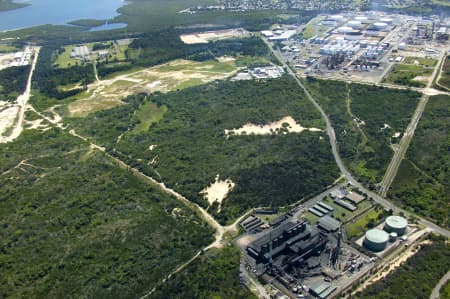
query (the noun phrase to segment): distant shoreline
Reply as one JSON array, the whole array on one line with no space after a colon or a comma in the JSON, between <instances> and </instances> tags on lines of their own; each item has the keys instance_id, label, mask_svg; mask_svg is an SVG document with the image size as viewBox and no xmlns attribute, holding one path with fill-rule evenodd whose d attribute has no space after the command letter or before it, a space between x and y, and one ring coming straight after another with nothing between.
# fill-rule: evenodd
<instances>
[{"instance_id":1,"label":"distant shoreline","mask_svg":"<svg viewBox=\"0 0 450 299\"><path fill-rule=\"evenodd\" d=\"M0 12L14 10L26 7L32 5L31 3L18 3L13 1L15 0L0 0Z\"/></svg>"}]
</instances>

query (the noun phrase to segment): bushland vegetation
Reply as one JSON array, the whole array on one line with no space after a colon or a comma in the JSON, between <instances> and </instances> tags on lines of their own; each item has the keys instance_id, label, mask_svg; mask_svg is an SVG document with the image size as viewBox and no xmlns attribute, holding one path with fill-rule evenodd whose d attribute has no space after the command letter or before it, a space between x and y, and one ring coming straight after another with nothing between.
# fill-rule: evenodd
<instances>
[{"instance_id":1,"label":"bushland vegetation","mask_svg":"<svg viewBox=\"0 0 450 299\"><path fill-rule=\"evenodd\" d=\"M440 95L430 98L416 130L405 159L403 160L397 175L388 194L392 199L419 214L434 220L447 227L450 225L449 221L450 209L449 205L450 199L450 172L449 167L450 163L449 142L450 118L450 96Z\"/></svg>"},{"instance_id":2,"label":"bushland vegetation","mask_svg":"<svg viewBox=\"0 0 450 299\"><path fill-rule=\"evenodd\" d=\"M393 90L380 87L354 84L350 85L342 82L321 80L309 78L306 82L307 87L329 116L335 129L340 154L351 171L363 182L374 188L374 184L381 180L392 157L393 153L391 146L399 141L410 120L419 99L419 94L415 92L406 90ZM393 137L396 133L400 133L397 138Z\"/></svg>"},{"instance_id":3,"label":"bushland vegetation","mask_svg":"<svg viewBox=\"0 0 450 299\"><path fill-rule=\"evenodd\" d=\"M30 71L30 66L21 66L19 67L11 67L0 71L0 101L4 101L8 102L15 101L19 95L23 93L25 90L29 73Z\"/></svg>"},{"instance_id":4,"label":"bushland vegetation","mask_svg":"<svg viewBox=\"0 0 450 299\"><path fill-rule=\"evenodd\" d=\"M158 287L150 298L223 298L237 299L246 298L250 299L256 298L246 287L241 284L239 275L240 257L239 249L233 246L228 246L222 249L213 249L206 252L181 272L176 274L172 277L163 285Z\"/></svg>"},{"instance_id":5,"label":"bushland vegetation","mask_svg":"<svg viewBox=\"0 0 450 299\"><path fill-rule=\"evenodd\" d=\"M251 135L226 137L224 130L238 128L248 123L265 124L279 120L286 116L291 116L304 127L324 128L324 123L319 114L289 76L278 79L263 81L217 82L166 94L156 94L147 98L143 95L126 99L128 104L108 110L94 113L85 118L68 120L79 133L88 136L103 145L111 152L203 206L209 205L199 192L213 182L218 173L222 179L229 178L237 184L222 206L220 214L216 205L209 210L222 222L230 221L248 209L258 206L284 206L319 191L331 184L339 176L325 132L311 132L258 136ZM134 109L148 103L165 107L166 112L161 120L152 123L147 130L133 130L142 120L134 116ZM157 145L154 150L149 150L150 145Z\"/></svg>"},{"instance_id":6,"label":"bushland vegetation","mask_svg":"<svg viewBox=\"0 0 450 299\"><path fill-rule=\"evenodd\" d=\"M132 298L142 295L158 283L163 277L188 260L201 248L212 241L212 229L191 211L172 198L137 178L118 166L110 158L79 140L54 128L43 133L33 130L25 131L17 141L0 146L0 252L0 297L57 298L68 296L98 298L109 297Z\"/></svg>"},{"instance_id":7,"label":"bushland vegetation","mask_svg":"<svg viewBox=\"0 0 450 299\"><path fill-rule=\"evenodd\" d=\"M429 298L434 287L438 282L446 273L450 267L450 249L447 240L440 237L430 236L431 244L422 245L418 252L414 256L410 258L396 270L391 273L386 277L369 286L363 291L357 294L355 298L363 299L392 298L400 299L421 298Z\"/></svg>"}]
</instances>

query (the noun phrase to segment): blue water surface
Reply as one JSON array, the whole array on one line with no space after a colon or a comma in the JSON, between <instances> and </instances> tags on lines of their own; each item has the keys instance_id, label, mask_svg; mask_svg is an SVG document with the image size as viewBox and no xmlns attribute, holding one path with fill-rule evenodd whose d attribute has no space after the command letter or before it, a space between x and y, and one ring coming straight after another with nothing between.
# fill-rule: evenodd
<instances>
[{"instance_id":1,"label":"blue water surface","mask_svg":"<svg viewBox=\"0 0 450 299\"><path fill-rule=\"evenodd\" d=\"M32 5L22 8L8 11L0 12L0 31L18 29L47 24L62 25L68 22L80 19L96 19L101 20L113 18L118 15L117 9L125 4L125 0L29 0L27 1L15 1L18 3L29 3ZM101 30L116 29L118 25L110 24Z\"/></svg>"}]
</instances>

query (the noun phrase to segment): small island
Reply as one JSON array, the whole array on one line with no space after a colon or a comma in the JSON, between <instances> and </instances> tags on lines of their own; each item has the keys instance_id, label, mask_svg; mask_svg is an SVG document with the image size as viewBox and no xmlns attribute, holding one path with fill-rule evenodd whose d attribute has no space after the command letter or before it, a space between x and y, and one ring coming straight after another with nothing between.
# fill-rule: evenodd
<instances>
[{"instance_id":1,"label":"small island","mask_svg":"<svg viewBox=\"0 0 450 299\"><path fill-rule=\"evenodd\" d=\"M17 3L12 0L0 0L0 12L3 11L13 10L25 7L30 5L32 4L26 3Z\"/></svg>"}]
</instances>

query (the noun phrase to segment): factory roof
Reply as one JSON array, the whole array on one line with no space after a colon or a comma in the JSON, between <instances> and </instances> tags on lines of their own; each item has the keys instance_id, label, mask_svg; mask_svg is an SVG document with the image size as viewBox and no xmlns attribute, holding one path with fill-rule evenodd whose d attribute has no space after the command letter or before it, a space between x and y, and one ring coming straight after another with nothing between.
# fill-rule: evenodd
<instances>
[{"instance_id":1,"label":"factory roof","mask_svg":"<svg viewBox=\"0 0 450 299\"><path fill-rule=\"evenodd\" d=\"M358 204L366 198L364 196L359 194L355 192L350 192L350 193L346 195L346 199L347 199L353 203L356 204Z\"/></svg>"},{"instance_id":2,"label":"factory roof","mask_svg":"<svg viewBox=\"0 0 450 299\"><path fill-rule=\"evenodd\" d=\"M318 221L318 225L322 228L328 231L336 231L338 230L340 226L340 222L337 220L328 215L321 217Z\"/></svg>"}]
</instances>

